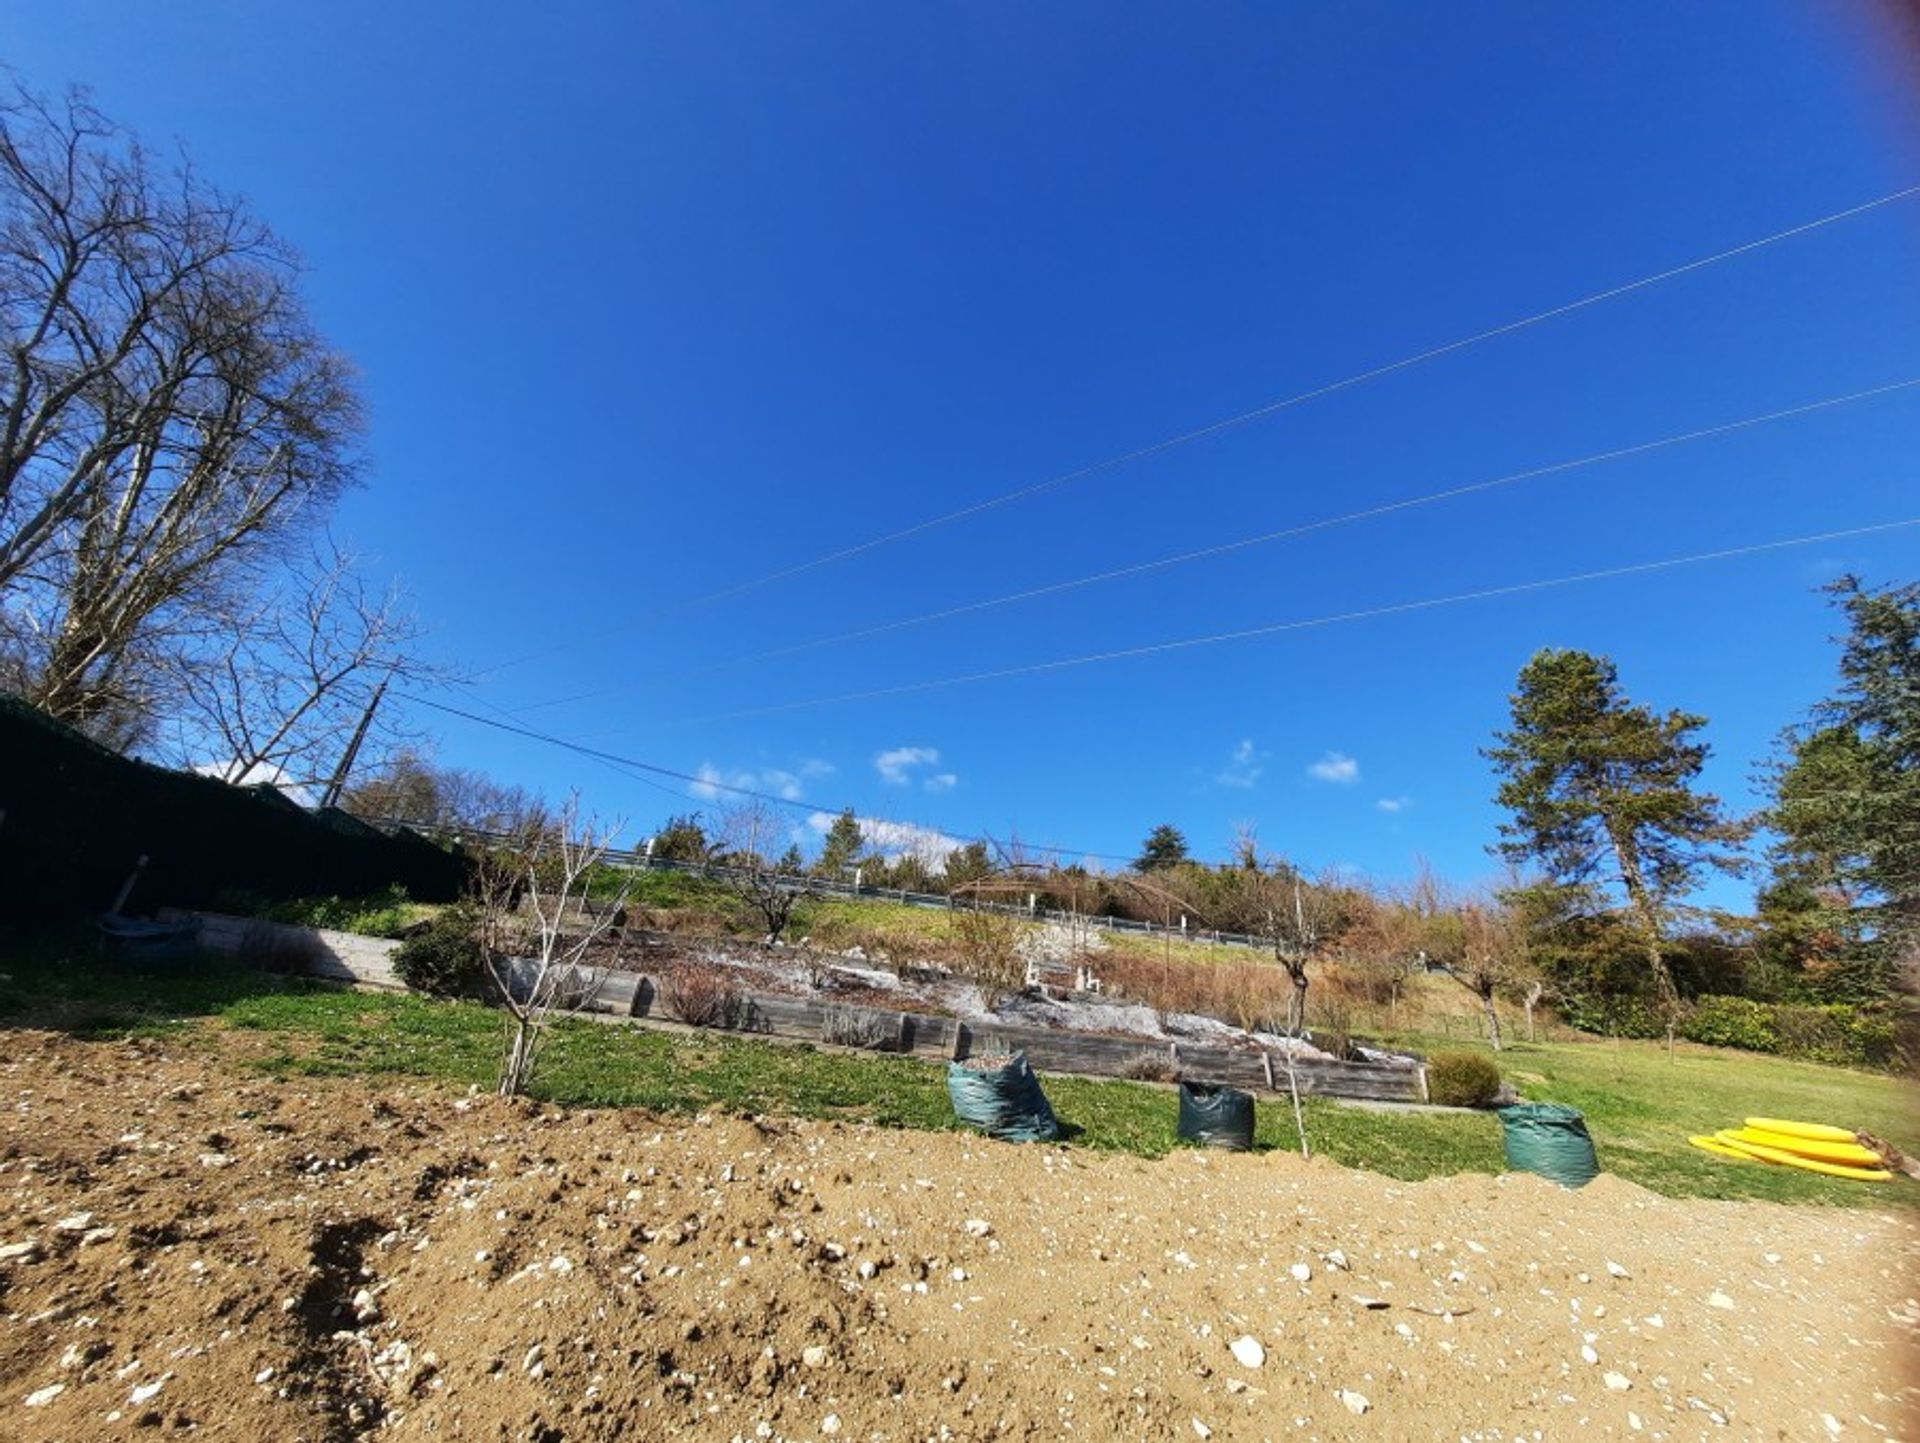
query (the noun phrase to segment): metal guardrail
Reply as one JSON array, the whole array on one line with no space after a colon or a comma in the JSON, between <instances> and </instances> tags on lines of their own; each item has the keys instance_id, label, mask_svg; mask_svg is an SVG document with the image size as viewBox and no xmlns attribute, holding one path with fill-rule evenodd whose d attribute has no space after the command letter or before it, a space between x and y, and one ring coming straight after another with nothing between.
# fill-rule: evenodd
<instances>
[{"instance_id":1,"label":"metal guardrail","mask_svg":"<svg viewBox=\"0 0 1920 1443\"><path fill-rule=\"evenodd\" d=\"M946 895L860 885L844 880L810 875L790 878L785 874L652 857L647 852L609 849L602 858L607 864L633 871L669 871L713 879L747 878L793 889L859 900L877 900L926 909L988 911L1027 919L1062 923L1109 933L1125 933L1252 950L1265 950L1268 940L1248 934L1188 928L1132 919L1072 913L1050 908L1030 907L972 899L958 901ZM457 842L465 839L506 840L506 834L471 828L456 829L424 826L395 819L383 819L376 825L407 828Z\"/></svg>"}]
</instances>

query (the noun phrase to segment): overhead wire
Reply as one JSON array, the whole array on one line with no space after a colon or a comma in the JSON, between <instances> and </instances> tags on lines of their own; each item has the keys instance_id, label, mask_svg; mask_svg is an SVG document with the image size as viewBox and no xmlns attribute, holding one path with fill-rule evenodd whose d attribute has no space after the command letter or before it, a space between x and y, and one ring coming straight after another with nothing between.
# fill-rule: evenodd
<instances>
[{"instance_id":1,"label":"overhead wire","mask_svg":"<svg viewBox=\"0 0 1920 1443\"><path fill-rule=\"evenodd\" d=\"M1088 477L1135 463L1287 410L1662 283L1919 195L1920 185L1909 186L1675 266L1351 374L1176 434L1163 440L1097 460L919 522L681 601L655 612L649 624L656 625L669 617L835 564L930 531L1026 499ZM490 674L551 654L552 647L506 659L485 670Z\"/></svg>"},{"instance_id":2,"label":"overhead wire","mask_svg":"<svg viewBox=\"0 0 1920 1443\"><path fill-rule=\"evenodd\" d=\"M412 693L395 693L402 699L470 722L575 753L629 775L673 796L701 800L700 791L678 792L650 779L663 776L709 792L718 792L809 814L851 812L863 823L881 823L939 835L957 843L977 841L999 846L999 841L987 832L966 836L912 822L874 815L858 808L777 795L703 775L688 773L612 752L506 720L487 717L473 711ZM1020 846L1036 852L1109 861L1128 861L1132 859L1085 849L1021 841Z\"/></svg>"},{"instance_id":3,"label":"overhead wire","mask_svg":"<svg viewBox=\"0 0 1920 1443\"><path fill-rule=\"evenodd\" d=\"M1045 673L1395 615L1730 559L1920 525L1920 516L1905 519L1584 572L1222 632L952 676L672 720L665 725L726 721L943 689Z\"/></svg>"},{"instance_id":4,"label":"overhead wire","mask_svg":"<svg viewBox=\"0 0 1920 1443\"><path fill-rule=\"evenodd\" d=\"M929 624L1239 552L1243 550L1615 461L1920 388L1920 376L1903 380L1510 473L1060 581L711 662L643 682L618 683L504 709L504 714L516 715L616 694L677 677L775 660L827 647L894 633Z\"/></svg>"},{"instance_id":5,"label":"overhead wire","mask_svg":"<svg viewBox=\"0 0 1920 1443\"><path fill-rule=\"evenodd\" d=\"M964 676L727 714L740 716L967 684L1283 633L1520 594L1586 582L1652 572L1920 526L1919 516L1896 520L1490 588L1245 629ZM596 761L671 795L682 795L652 779L660 776L713 793L723 793L809 813L851 811L863 822L881 822L928 831L957 842L977 841L1000 846L989 833L964 837L949 831L862 813L861 809L781 796L656 764L411 693L396 693L403 700L486 727L568 751ZM1133 859L1094 850L1048 844L1024 843L1032 852L1123 863Z\"/></svg>"}]
</instances>

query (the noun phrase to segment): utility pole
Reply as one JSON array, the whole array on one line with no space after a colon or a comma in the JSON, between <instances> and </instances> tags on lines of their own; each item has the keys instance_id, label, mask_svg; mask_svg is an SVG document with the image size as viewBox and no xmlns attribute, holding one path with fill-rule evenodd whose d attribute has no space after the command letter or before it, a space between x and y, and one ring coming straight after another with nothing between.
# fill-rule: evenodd
<instances>
[{"instance_id":1,"label":"utility pole","mask_svg":"<svg viewBox=\"0 0 1920 1443\"><path fill-rule=\"evenodd\" d=\"M321 804L322 809L336 807L373 719L392 677L391 669L377 686L322 797Z\"/></svg>"}]
</instances>

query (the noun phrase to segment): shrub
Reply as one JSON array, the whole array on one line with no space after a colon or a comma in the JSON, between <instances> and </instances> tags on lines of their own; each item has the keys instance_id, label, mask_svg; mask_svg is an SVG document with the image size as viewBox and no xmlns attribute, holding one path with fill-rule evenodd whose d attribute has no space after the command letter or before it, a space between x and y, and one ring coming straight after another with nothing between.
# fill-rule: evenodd
<instances>
[{"instance_id":1,"label":"shrub","mask_svg":"<svg viewBox=\"0 0 1920 1443\"><path fill-rule=\"evenodd\" d=\"M1026 963L1020 947L1024 929L1016 919L996 912L958 911L950 922L950 934L958 956L956 970L978 987L990 1010L997 1007L1003 999L1020 991L1026 981Z\"/></svg>"},{"instance_id":2,"label":"shrub","mask_svg":"<svg viewBox=\"0 0 1920 1443\"><path fill-rule=\"evenodd\" d=\"M1450 1106L1473 1107L1484 1106L1494 1100L1499 1093L1501 1082L1499 1070L1490 1058L1482 1054L1469 1052L1439 1052L1429 1059L1427 1070L1428 1094L1433 1103Z\"/></svg>"},{"instance_id":3,"label":"shrub","mask_svg":"<svg viewBox=\"0 0 1920 1443\"><path fill-rule=\"evenodd\" d=\"M669 969L660 980L660 1000L670 1014L681 1022L697 1027L737 1028L746 1020L747 1000L730 974L712 965L688 963Z\"/></svg>"},{"instance_id":4,"label":"shrub","mask_svg":"<svg viewBox=\"0 0 1920 1443\"><path fill-rule=\"evenodd\" d=\"M1680 1028L1680 1034L1692 1041L1834 1064L1886 1068L1900 1062L1899 1019L1886 1009L1839 1004L1775 1003L1737 997L1705 996L1694 1002Z\"/></svg>"},{"instance_id":5,"label":"shrub","mask_svg":"<svg viewBox=\"0 0 1920 1443\"><path fill-rule=\"evenodd\" d=\"M439 915L423 930L402 942L393 957L394 972L412 990L440 997L471 996L483 990L487 977L484 948L478 939L476 921L469 908L453 906Z\"/></svg>"},{"instance_id":6,"label":"shrub","mask_svg":"<svg viewBox=\"0 0 1920 1443\"><path fill-rule=\"evenodd\" d=\"M840 1007L831 1007L825 1010L822 1029L822 1040L830 1044L870 1050L885 1050L894 1046L899 1038L898 1024L885 1014L864 1009Z\"/></svg>"},{"instance_id":7,"label":"shrub","mask_svg":"<svg viewBox=\"0 0 1920 1443\"><path fill-rule=\"evenodd\" d=\"M1142 1051L1126 1061L1120 1069L1118 1075L1123 1078L1137 1081L1172 1082L1177 1079L1177 1069L1170 1055L1164 1052Z\"/></svg>"},{"instance_id":8,"label":"shrub","mask_svg":"<svg viewBox=\"0 0 1920 1443\"><path fill-rule=\"evenodd\" d=\"M1319 999L1316 1009L1318 1015L1308 1030L1313 1044L1338 1059L1351 1059L1354 1055L1354 1027L1353 1008L1345 999L1334 995L1325 995Z\"/></svg>"},{"instance_id":9,"label":"shrub","mask_svg":"<svg viewBox=\"0 0 1920 1443\"><path fill-rule=\"evenodd\" d=\"M1776 1026L1776 1008L1770 1004L1740 997L1724 996L1706 996L1697 1000L1680 1029L1682 1035L1695 1042L1768 1053L1780 1051L1781 1038Z\"/></svg>"},{"instance_id":10,"label":"shrub","mask_svg":"<svg viewBox=\"0 0 1920 1443\"><path fill-rule=\"evenodd\" d=\"M274 922L320 928L382 938L400 938L414 920L414 908L404 887L391 886L356 899L335 896L295 898L250 909L253 913Z\"/></svg>"}]
</instances>

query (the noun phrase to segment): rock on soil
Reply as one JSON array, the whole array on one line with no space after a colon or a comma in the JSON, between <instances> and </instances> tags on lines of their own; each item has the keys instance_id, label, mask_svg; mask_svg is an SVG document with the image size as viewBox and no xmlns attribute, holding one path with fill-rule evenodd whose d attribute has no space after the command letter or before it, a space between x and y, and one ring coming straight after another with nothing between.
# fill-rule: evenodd
<instances>
[{"instance_id":1,"label":"rock on soil","mask_svg":"<svg viewBox=\"0 0 1920 1443\"><path fill-rule=\"evenodd\" d=\"M1 1072L8 1101L0 1136L0 1244L35 1243L0 1266L0 1438L72 1441L153 1435L340 1443L362 1438L610 1443L614 1439L815 1440L1162 1439L1883 1439L1907 1437L1920 1228L1911 1214L1666 1200L1608 1176L1572 1194L1531 1175L1408 1184L1286 1154L1183 1153L1158 1161L855 1126L557 1110L406 1081L272 1080L175 1043L98 1043L16 1030ZM1304 1286L1292 1265L1340 1256Z\"/></svg>"}]
</instances>

